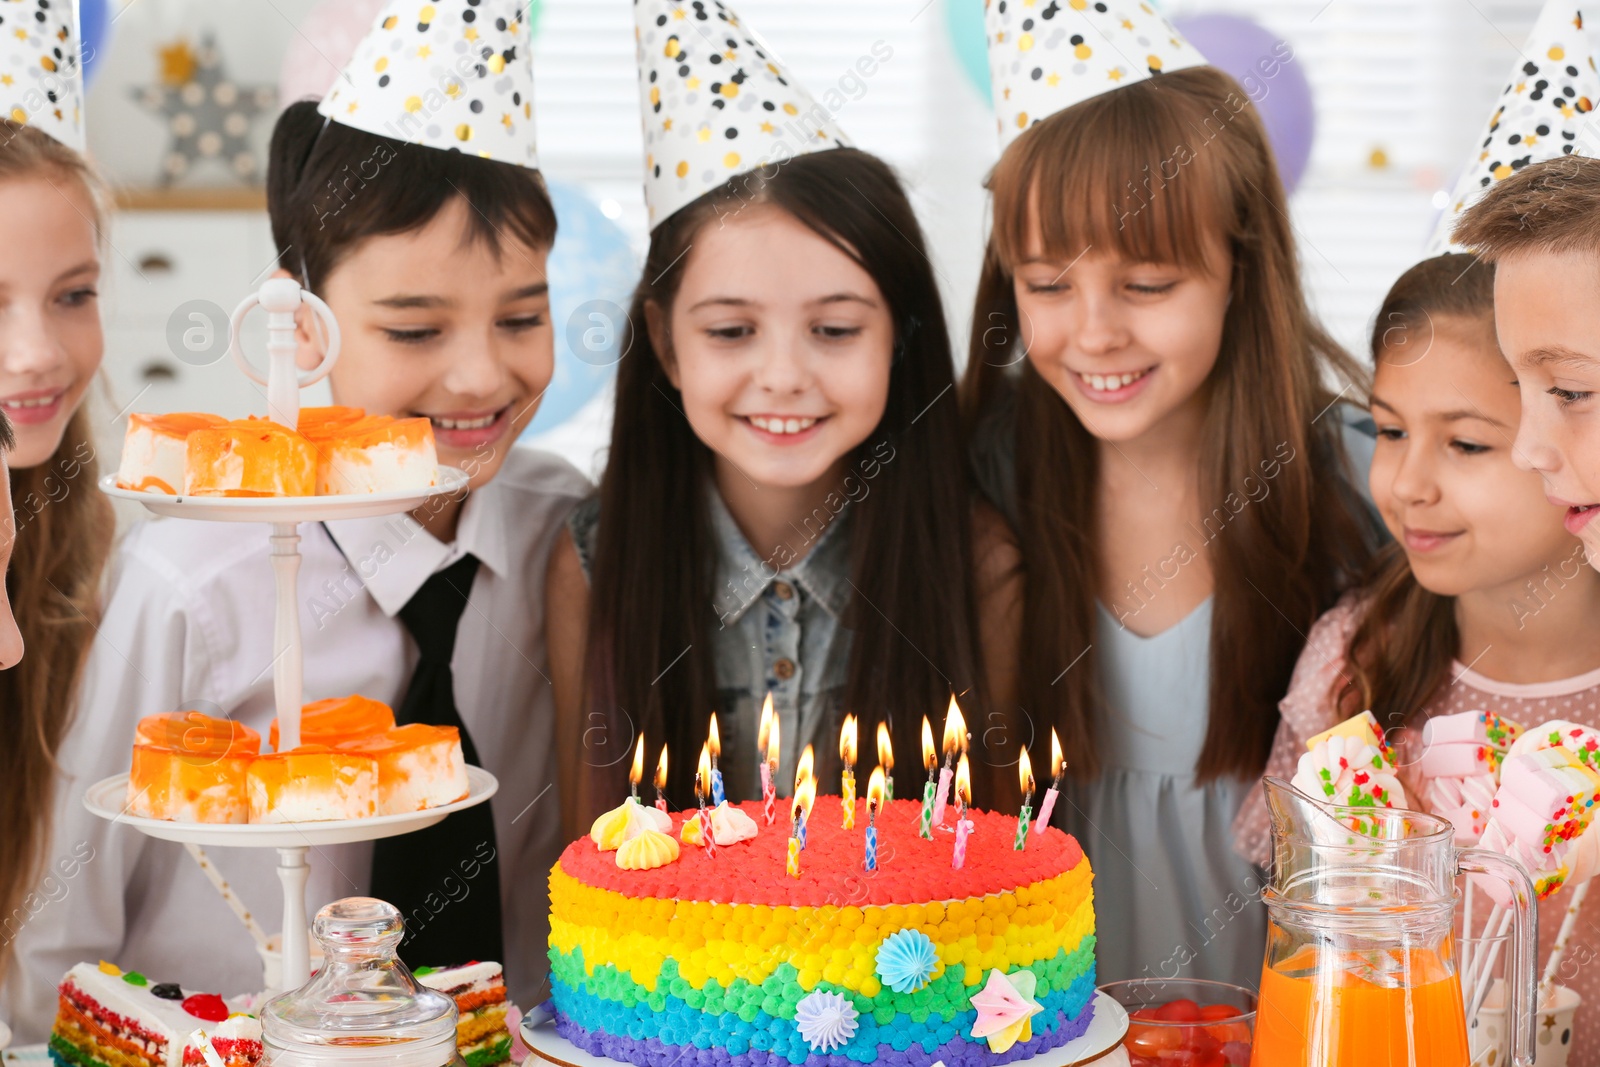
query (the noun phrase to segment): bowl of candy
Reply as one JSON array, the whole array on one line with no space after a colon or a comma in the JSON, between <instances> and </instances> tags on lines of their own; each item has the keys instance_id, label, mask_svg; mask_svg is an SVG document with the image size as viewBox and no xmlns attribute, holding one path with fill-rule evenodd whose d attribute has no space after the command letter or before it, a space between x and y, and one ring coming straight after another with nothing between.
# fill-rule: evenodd
<instances>
[{"instance_id":1,"label":"bowl of candy","mask_svg":"<svg viewBox=\"0 0 1600 1067\"><path fill-rule=\"evenodd\" d=\"M1257 1004L1254 991L1223 982L1199 980L1137 979L1106 984L1099 988L1126 1008L1130 1015L1129 1029L1123 1045L1133 1067L1249 1067L1251 1044Z\"/></svg>"}]
</instances>

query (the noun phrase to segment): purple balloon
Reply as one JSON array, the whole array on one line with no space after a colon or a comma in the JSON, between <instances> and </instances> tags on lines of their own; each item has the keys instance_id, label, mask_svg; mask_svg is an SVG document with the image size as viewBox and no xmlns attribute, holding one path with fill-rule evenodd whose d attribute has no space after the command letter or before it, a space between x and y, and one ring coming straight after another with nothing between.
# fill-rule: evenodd
<instances>
[{"instance_id":1,"label":"purple balloon","mask_svg":"<svg viewBox=\"0 0 1600 1067\"><path fill-rule=\"evenodd\" d=\"M1246 17L1224 14L1204 14L1171 19L1174 26L1211 64L1239 81L1258 109L1275 153L1283 186L1291 193L1298 184L1309 160L1315 129L1315 117L1311 89L1300 60L1285 41Z\"/></svg>"}]
</instances>

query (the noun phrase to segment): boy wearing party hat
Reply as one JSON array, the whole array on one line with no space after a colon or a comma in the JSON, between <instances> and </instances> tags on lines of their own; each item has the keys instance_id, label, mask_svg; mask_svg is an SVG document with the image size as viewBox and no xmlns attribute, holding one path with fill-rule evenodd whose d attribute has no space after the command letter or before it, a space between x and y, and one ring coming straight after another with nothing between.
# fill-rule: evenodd
<instances>
[{"instance_id":1,"label":"boy wearing party hat","mask_svg":"<svg viewBox=\"0 0 1600 1067\"><path fill-rule=\"evenodd\" d=\"M1495 318L1500 347L1516 374L1523 412L1512 456L1519 466L1540 472L1550 501L1568 508L1566 527L1583 541L1591 566L1600 565L1600 432L1600 330L1600 192L1600 134L1592 113L1600 98L1600 74L1580 10L1573 0L1552 0L1545 7L1485 131L1480 151L1464 176L1434 243L1449 233L1452 248L1471 250L1495 265Z\"/></svg>"},{"instance_id":2,"label":"boy wearing party hat","mask_svg":"<svg viewBox=\"0 0 1600 1067\"><path fill-rule=\"evenodd\" d=\"M546 263L556 217L536 168L530 31L525 6L512 0L395 0L385 7L324 100L293 103L279 118L272 140L267 199L282 272L324 299L342 324L341 354L329 378L335 402L379 414L430 419L440 461L470 475L467 495L435 498L410 515L301 526L299 586L306 700L360 694L394 707L396 720L457 728L467 761L487 768L501 782L496 798L413 835L313 852L307 906L367 893L398 905L407 923L400 956L413 965L502 960L513 1001L541 1000L547 913L541 878L560 850L551 709L540 603L549 544L589 483L561 459L512 445L535 413L554 368ZM76 801L87 784L123 770L138 718L189 706L242 721L267 738L274 714L272 580L265 529L156 519L127 537L87 675L81 712L61 761L72 778L58 816L52 854L84 839L94 844L96 874L42 914L19 953L36 1006L22 1021L49 1020L53 984L72 963L103 958L229 995L261 988L258 953L198 869L173 847L87 819ZM225 849L210 858L253 912L275 919L282 909L271 854ZM303 324L301 364L321 360L320 332Z\"/></svg>"}]
</instances>

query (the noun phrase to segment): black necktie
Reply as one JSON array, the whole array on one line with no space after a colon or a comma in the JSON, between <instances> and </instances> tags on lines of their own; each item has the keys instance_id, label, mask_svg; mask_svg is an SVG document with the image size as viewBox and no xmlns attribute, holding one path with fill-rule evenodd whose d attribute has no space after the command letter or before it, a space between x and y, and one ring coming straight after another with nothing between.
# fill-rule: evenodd
<instances>
[{"instance_id":1,"label":"black necktie","mask_svg":"<svg viewBox=\"0 0 1600 1067\"><path fill-rule=\"evenodd\" d=\"M406 931L399 953L408 966L443 966L475 960L504 961L497 849L490 802L451 815L423 831L379 840L374 845L371 894L396 906L404 917ZM477 752L455 703L451 662L459 625L479 563L469 555L429 577L398 614L419 648L419 661L396 715L398 724L421 723L457 727L466 763L479 764Z\"/></svg>"}]
</instances>

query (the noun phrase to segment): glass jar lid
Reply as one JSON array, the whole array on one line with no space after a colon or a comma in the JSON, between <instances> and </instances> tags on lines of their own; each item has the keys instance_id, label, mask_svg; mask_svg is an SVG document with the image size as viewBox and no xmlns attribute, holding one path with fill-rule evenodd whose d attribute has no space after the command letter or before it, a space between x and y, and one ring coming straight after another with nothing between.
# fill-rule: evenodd
<instances>
[{"instance_id":1,"label":"glass jar lid","mask_svg":"<svg viewBox=\"0 0 1600 1067\"><path fill-rule=\"evenodd\" d=\"M418 984L396 953L405 931L402 917L396 907L375 898L353 897L334 902L319 910L312 929L326 956L321 969L305 986L272 999L261 1012L265 1060L273 1067L340 1067L379 1063L396 1067L445 1067L455 1057L457 1012L452 998Z\"/></svg>"}]
</instances>

